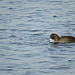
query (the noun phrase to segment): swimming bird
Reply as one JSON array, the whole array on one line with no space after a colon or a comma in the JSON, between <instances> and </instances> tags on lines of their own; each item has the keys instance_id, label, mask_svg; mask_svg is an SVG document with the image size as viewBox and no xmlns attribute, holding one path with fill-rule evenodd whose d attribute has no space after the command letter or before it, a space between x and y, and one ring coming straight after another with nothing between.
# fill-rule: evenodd
<instances>
[{"instance_id":1,"label":"swimming bird","mask_svg":"<svg viewBox=\"0 0 75 75\"><path fill-rule=\"evenodd\" d=\"M71 36L63 36L59 37L56 33L52 33L50 36L50 42L53 43L74 43L75 41L75 37Z\"/></svg>"}]
</instances>

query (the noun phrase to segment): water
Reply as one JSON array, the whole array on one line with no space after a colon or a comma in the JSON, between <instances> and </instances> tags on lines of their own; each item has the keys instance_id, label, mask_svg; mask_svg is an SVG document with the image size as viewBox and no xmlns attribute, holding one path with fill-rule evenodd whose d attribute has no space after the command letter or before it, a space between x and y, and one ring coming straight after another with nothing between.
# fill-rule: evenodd
<instances>
[{"instance_id":1,"label":"water","mask_svg":"<svg viewBox=\"0 0 75 75\"><path fill-rule=\"evenodd\" d=\"M75 75L75 43L71 43L61 44L51 45L49 42L49 37L51 33L57 33L59 36L70 35L75 37L75 0L66 0L60 1L62 0L0 0L0 75Z\"/></svg>"}]
</instances>

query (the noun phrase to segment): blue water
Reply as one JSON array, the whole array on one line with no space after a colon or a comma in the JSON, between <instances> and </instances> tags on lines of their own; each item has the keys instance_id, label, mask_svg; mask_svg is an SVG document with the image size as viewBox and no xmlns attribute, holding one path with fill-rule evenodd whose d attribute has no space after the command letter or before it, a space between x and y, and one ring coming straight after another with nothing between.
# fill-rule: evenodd
<instances>
[{"instance_id":1,"label":"blue water","mask_svg":"<svg viewBox=\"0 0 75 75\"><path fill-rule=\"evenodd\" d=\"M75 43L70 43L51 45L49 42L49 37L51 33L56 33L60 36L64 35L68 36L70 35L75 37L75 0L0 0L0 75L75 75Z\"/></svg>"}]
</instances>

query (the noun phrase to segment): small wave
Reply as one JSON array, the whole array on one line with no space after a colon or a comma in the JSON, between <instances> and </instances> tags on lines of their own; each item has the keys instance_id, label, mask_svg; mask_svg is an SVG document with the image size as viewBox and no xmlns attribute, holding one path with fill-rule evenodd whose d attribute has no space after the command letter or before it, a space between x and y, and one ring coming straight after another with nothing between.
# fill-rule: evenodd
<instances>
[{"instance_id":1,"label":"small wave","mask_svg":"<svg viewBox=\"0 0 75 75\"><path fill-rule=\"evenodd\" d=\"M52 67L49 69L59 70L63 70L61 69L65 70L63 69L67 70L65 69L70 69L70 67L65 65L61 65L59 66Z\"/></svg>"},{"instance_id":2,"label":"small wave","mask_svg":"<svg viewBox=\"0 0 75 75\"><path fill-rule=\"evenodd\" d=\"M14 69L0 69L0 71L12 71Z\"/></svg>"},{"instance_id":3,"label":"small wave","mask_svg":"<svg viewBox=\"0 0 75 75\"><path fill-rule=\"evenodd\" d=\"M0 29L0 31L6 31L8 29Z\"/></svg>"}]
</instances>

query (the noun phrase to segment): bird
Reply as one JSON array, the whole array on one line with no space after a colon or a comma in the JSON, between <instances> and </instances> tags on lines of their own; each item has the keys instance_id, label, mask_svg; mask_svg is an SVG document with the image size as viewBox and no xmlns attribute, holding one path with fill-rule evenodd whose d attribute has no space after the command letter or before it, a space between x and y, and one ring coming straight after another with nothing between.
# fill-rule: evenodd
<instances>
[{"instance_id":1,"label":"bird","mask_svg":"<svg viewBox=\"0 0 75 75\"><path fill-rule=\"evenodd\" d=\"M53 43L74 43L75 41L75 37L71 36L63 36L59 37L56 33L52 33L50 36L50 42Z\"/></svg>"}]
</instances>

